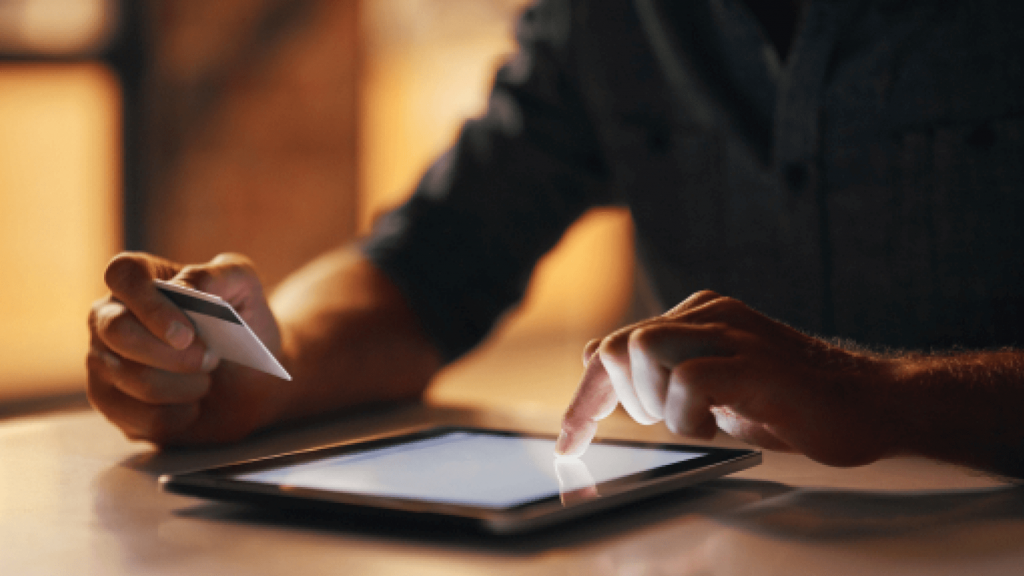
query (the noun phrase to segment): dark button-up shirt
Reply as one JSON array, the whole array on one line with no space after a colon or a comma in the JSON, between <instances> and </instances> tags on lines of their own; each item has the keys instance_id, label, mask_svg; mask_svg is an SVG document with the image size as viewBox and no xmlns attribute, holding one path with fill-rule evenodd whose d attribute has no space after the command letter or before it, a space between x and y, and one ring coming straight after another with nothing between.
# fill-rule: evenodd
<instances>
[{"instance_id":1,"label":"dark button-up shirt","mask_svg":"<svg viewBox=\"0 0 1024 576\"><path fill-rule=\"evenodd\" d=\"M634 218L639 257L665 307L702 288L719 291L807 332L850 338L865 344L903 348L988 347L1020 344L1024 333L1024 77L1024 4L1002 0L812 0L807 2L792 51L782 64L751 14L740 0L549 0L526 10L517 26L518 52L497 74L487 114L466 123L456 144L429 170L409 202L383 219L363 249L406 294L430 335L450 359L479 342L500 315L521 298L532 267L577 217L594 205L626 204Z\"/></svg>"}]
</instances>

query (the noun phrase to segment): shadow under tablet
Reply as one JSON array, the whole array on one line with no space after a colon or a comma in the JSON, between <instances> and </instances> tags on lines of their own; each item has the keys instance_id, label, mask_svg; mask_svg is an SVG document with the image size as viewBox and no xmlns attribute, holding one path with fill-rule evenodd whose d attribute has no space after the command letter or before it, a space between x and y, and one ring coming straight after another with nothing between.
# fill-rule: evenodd
<instances>
[{"instance_id":1,"label":"shadow under tablet","mask_svg":"<svg viewBox=\"0 0 1024 576\"><path fill-rule=\"evenodd\" d=\"M483 549L487 551L514 555L535 553L550 549L605 539L633 530L689 515L712 517L726 516L744 507L792 491L789 487L775 482L741 479L722 479L635 501L626 506L606 510L520 534L502 535L486 531L474 522L448 516L426 514L413 516L379 509L354 509L344 512L301 505L262 506L233 503L205 503L175 511L178 517L230 523L252 524L349 536L384 538L455 548Z\"/></svg>"}]
</instances>

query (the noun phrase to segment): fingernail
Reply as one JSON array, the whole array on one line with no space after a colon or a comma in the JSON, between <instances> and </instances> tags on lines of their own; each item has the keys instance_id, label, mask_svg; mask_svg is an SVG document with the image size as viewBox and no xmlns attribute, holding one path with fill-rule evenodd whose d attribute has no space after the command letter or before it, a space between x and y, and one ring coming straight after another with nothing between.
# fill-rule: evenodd
<instances>
[{"instance_id":1,"label":"fingernail","mask_svg":"<svg viewBox=\"0 0 1024 576\"><path fill-rule=\"evenodd\" d=\"M101 352L100 356L102 360L108 369L115 370L119 368L121 364L119 359L111 353L107 352Z\"/></svg>"},{"instance_id":2,"label":"fingernail","mask_svg":"<svg viewBox=\"0 0 1024 576\"><path fill-rule=\"evenodd\" d=\"M181 350L186 348L191 344L193 337L193 331L178 321L173 321L169 327L165 335L165 340L175 348Z\"/></svg>"},{"instance_id":3,"label":"fingernail","mask_svg":"<svg viewBox=\"0 0 1024 576\"><path fill-rule=\"evenodd\" d=\"M202 362L201 369L204 372L210 372L214 370L219 364L220 358L215 354L211 351L207 350L204 354Z\"/></svg>"}]
</instances>

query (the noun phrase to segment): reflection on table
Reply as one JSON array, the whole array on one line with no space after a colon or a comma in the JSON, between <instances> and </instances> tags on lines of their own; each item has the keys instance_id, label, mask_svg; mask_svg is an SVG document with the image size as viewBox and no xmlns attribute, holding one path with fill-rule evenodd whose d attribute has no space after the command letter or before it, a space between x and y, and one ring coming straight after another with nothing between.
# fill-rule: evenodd
<instances>
[{"instance_id":1,"label":"reflection on table","mask_svg":"<svg viewBox=\"0 0 1024 576\"><path fill-rule=\"evenodd\" d=\"M159 493L156 484L157 475L437 423L460 424L550 432L558 413L507 413L412 405L268 434L239 446L199 451L155 453L144 445L128 443L96 413L81 411L0 422L0 572L7 574L273 574L285 572L366 574L833 574L1016 574L1024 564L1024 490L958 469L920 460L892 460L857 469L830 469L795 456L768 453L762 466L669 496L532 535L505 538L343 518L282 512L211 502ZM640 427L615 416L601 428L604 435L666 442L672 438L656 427ZM587 489L586 470L570 465L556 471L571 493Z\"/></svg>"}]
</instances>

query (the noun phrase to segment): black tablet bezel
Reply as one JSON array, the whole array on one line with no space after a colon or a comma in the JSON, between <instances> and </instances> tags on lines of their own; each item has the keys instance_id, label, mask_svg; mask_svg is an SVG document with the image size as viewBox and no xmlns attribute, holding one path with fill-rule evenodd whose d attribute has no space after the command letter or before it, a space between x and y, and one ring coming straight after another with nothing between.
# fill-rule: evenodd
<instances>
[{"instance_id":1,"label":"black tablet bezel","mask_svg":"<svg viewBox=\"0 0 1024 576\"><path fill-rule=\"evenodd\" d=\"M262 483L236 479L235 475L264 470L426 439L454 432L463 432L511 437L555 440L551 435L461 426L443 426L367 440L321 447L184 473L161 476L159 482L164 490L172 493L224 500L287 506L312 506L318 509L342 512L377 510L400 514L430 515L465 520L491 532L504 534L521 532L695 484L757 465L761 462L761 452L751 450L620 440L597 440L602 444L704 453L699 457L596 484L600 497L565 506L557 494L509 507L487 507L368 495Z\"/></svg>"}]
</instances>

